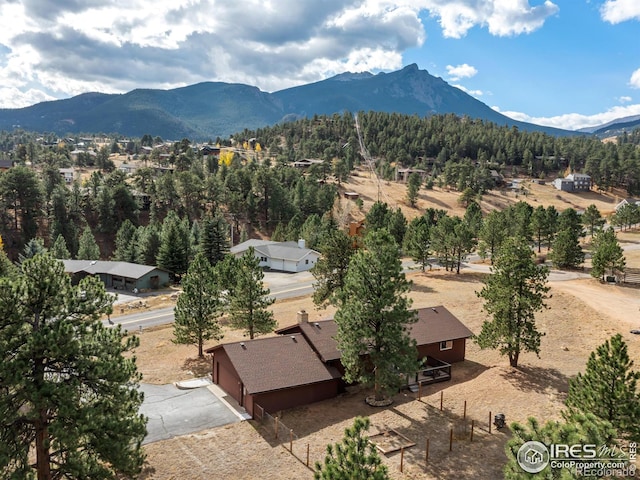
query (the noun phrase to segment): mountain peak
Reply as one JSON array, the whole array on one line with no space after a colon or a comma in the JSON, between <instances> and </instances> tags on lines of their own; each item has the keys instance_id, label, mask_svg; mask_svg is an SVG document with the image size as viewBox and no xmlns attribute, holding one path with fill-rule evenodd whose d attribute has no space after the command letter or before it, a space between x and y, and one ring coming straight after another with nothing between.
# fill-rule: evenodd
<instances>
[{"instance_id":1,"label":"mountain peak","mask_svg":"<svg viewBox=\"0 0 640 480\"><path fill-rule=\"evenodd\" d=\"M373 76L370 72L364 71L366 72L345 72L334 76L330 78L330 80L337 81L347 81L360 80L372 77Z\"/></svg>"}]
</instances>

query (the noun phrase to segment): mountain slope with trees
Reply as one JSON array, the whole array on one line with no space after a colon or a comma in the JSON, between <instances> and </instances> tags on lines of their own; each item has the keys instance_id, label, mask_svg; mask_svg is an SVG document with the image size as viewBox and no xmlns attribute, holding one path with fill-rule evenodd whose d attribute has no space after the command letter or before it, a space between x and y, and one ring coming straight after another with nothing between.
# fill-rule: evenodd
<instances>
[{"instance_id":1,"label":"mountain slope with trees","mask_svg":"<svg viewBox=\"0 0 640 480\"><path fill-rule=\"evenodd\" d=\"M491 121L499 125L515 126L523 130L544 132L555 135L567 135L573 132L516 121L501 114L464 92L412 64L398 71L378 74L342 74L322 81L270 93L264 92L252 86L219 82L205 82L171 90L139 89L123 94L86 93L69 99L46 102L19 109L0 109L0 129L11 130L17 127L33 131L54 132L60 135L83 132L104 133L116 133L127 136L140 137L148 133L166 138L216 139L246 128L253 129L286 121L316 115L363 111L392 112L423 117L438 114L448 113Z\"/></svg>"}]
</instances>

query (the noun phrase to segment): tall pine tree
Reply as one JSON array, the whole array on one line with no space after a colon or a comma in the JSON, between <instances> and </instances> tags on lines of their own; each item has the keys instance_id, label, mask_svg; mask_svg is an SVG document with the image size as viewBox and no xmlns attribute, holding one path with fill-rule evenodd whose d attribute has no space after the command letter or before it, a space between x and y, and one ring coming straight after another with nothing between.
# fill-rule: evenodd
<instances>
[{"instance_id":1,"label":"tall pine tree","mask_svg":"<svg viewBox=\"0 0 640 480\"><path fill-rule=\"evenodd\" d=\"M198 356L202 358L204 341L212 339L218 340L222 338L222 331L218 318L222 314L221 293L217 276L213 268L202 253L198 253L190 265L187 273L182 282L183 292L178 298L175 309L174 336L174 342L180 344L195 344L198 348Z\"/></svg>"},{"instance_id":2,"label":"tall pine tree","mask_svg":"<svg viewBox=\"0 0 640 480\"><path fill-rule=\"evenodd\" d=\"M368 399L369 403L391 402L390 394L406 381L405 375L412 374L419 369L418 355L415 343L409 336L408 327L417 320L414 312L410 310L411 300L406 297L411 285L403 273L397 245L385 228L369 233L364 241L365 249L357 252L350 261L344 285L339 292L335 320L338 328L336 338L345 370L344 378L348 382L359 382L374 386L375 394L374 399Z\"/></svg>"},{"instance_id":3,"label":"tall pine tree","mask_svg":"<svg viewBox=\"0 0 640 480\"><path fill-rule=\"evenodd\" d=\"M229 314L232 327L244 330L251 340L258 335L272 332L277 325L272 312L267 309L276 299L269 297L270 290L263 286L264 273L259 265L259 260L255 256L254 250L251 246L242 256L236 264L235 281L229 296Z\"/></svg>"},{"instance_id":4,"label":"tall pine tree","mask_svg":"<svg viewBox=\"0 0 640 480\"><path fill-rule=\"evenodd\" d=\"M20 273L12 279L0 279L0 429L0 477L5 478L36 478L46 480L57 478L118 478L135 476L140 472L144 459L141 443L146 433L146 420L139 412L143 394L136 388L140 378L133 357L123 355L139 344L136 336L125 337L119 328L108 329L100 322L100 316L109 312L112 301L99 279L89 276L74 287L61 262L46 254L40 254L22 263Z\"/></svg>"}]
</instances>

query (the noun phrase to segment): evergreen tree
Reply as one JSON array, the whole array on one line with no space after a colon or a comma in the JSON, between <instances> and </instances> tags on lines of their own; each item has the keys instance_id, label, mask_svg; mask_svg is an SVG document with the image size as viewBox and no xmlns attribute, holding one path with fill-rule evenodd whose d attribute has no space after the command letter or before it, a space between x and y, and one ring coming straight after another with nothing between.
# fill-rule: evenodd
<instances>
[{"instance_id":1,"label":"evergreen tree","mask_svg":"<svg viewBox=\"0 0 640 480\"><path fill-rule=\"evenodd\" d=\"M44 253L47 251L41 238L33 238L27 242L22 251L19 255L19 263L23 262L29 258L33 258L35 255Z\"/></svg>"},{"instance_id":2,"label":"evergreen tree","mask_svg":"<svg viewBox=\"0 0 640 480\"><path fill-rule=\"evenodd\" d=\"M58 235L55 241L50 249L50 252L53 258L60 259L71 259L71 254L67 248L65 239L62 235Z\"/></svg>"},{"instance_id":3,"label":"evergreen tree","mask_svg":"<svg viewBox=\"0 0 640 480\"><path fill-rule=\"evenodd\" d=\"M421 185L421 178L419 174L414 172L410 174L408 179L407 186L407 199L411 207L415 208L418 197L419 190Z\"/></svg>"},{"instance_id":4,"label":"evergreen tree","mask_svg":"<svg viewBox=\"0 0 640 480\"><path fill-rule=\"evenodd\" d=\"M613 228L599 231L594 235L592 243L592 256L591 254L592 268L590 274L596 278L603 278L609 272L612 277L618 272L623 272L625 268L625 261L624 252L619 244Z\"/></svg>"},{"instance_id":5,"label":"evergreen tree","mask_svg":"<svg viewBox=\"0 0 640 480\"><path fill-rule=\"evenodd\" d=\"M541 253L541 248L542 242L545 237L545 233L548 229L547 220L548 220L547 211L545 207L540 204L533 212L531 216L531 226L533 233L534 238L537 245L538 253Z\"/></svg>"},{"instance_id":6,"label":"evergreen tree","mask_svg":"<svg viewBox=\"0 0 640 480\"><path fill-rule=\"evenodd\" d=\"M627 346L620 334L616 334L590 354L585 371L569 381L569 392L566 402L569 412L586 413L591 413L599 418L608 422L617 429L618 433L635 441L640 441L640 424L638 420L640 416L640 394L638 393L637 382L640 377L640 373L632 370L634 363L629 356Z\"/></svg>"},{"instance_id":7,"label":"evergreen tree","mask_svg":"<svg viewBox=\"0 0 640 480\"><path fill-rule=\"evenodd\" d=\"M479 204L475 201L470 203L467 207L463 218L464 222L470 229L474 238L477 238L482 227L483 223L483 219L482 210Z\"/></svg>"},{"instance_id":8,"label":"evergreen tree","mask_svg":"<svg viewBox=\"0 0 640 480\"><path fill-rule=\"evenodd\" d=\"M135 263L137 255L137 237L138 233L136 227L128 219L123 222L116 235L115 244L115 250L113 254L113 260Z\"/></svg>"},{"instance_id":9,"label":"evergreen tree","mask_svg":"<svg viewBox=\"0 0 640 480\"><path fill-rule=\"evenodd\" d=\"M479 252L483 258L488 254L493 264L495 254L508 236L508 227L506 215L504 211L493 210L484 219L482 226L479 233Z\"/></svg>"},{"instance_id":10,"label":"evergreen tree","mask_svg":"<svg viewBox=\"0 0 640 480\"><path fill-rule=\"evenodd\" d=\"M373 205L365 217L365 223L368 231L371 231L389 227L389 222L391 214L388 204L377 200Z\"/></svg>"},{"instance_id":11,"label":"evergreen tree","mask_svg":"<svg viewBox=\"0 0 640 480\"><path fill-rule=\"evenodd\" d=\"M139 226L138 228L136 250L136 261L134 262L144 265L156 265L157 261L157 257L161 242L159 229L154 223L147 226Z\"/></svg>"},{"instance_id":12,"label":"evergreen tree","mask_svg":"<svg viewBox=\"0 0 640 480\"><path fill-rule=\"evenodd\" d=\"M511 367L517 367L520 353L524 351L539 353L542 334L537 329L535 323L535 313L545 307L544 301L549 288L546 284L549 271L546 267L536 265L533 253L526 240L520 237L508 239L501 248L493 264L492 273L487 279L483 288L477 295L485 300L483 309L494 318L490 321L485 321L476 340L480 348L498 349L501 355L508 355Z\"/></svg>"},{"instance_id":13,"label":"evergreen tree","mask_svg":"<svg viewBox=\"0 0 640 480\"><path fill-rule=\"evenodd\" d=\"M409 224L405 238L405 243L404 248L406 252L415 262L420 264L423 273L427 265L431 266L429 260L431 245L430 231L431 227L426 218L423 216L414 218Z\"/></svg>"},{"instance_id":14,"label":"evergreen tree","mask_svg":"<svg viewBox=\"0 0 640 480\"><path fill-rule=\"evenodd\" d=\"M231 325L235 328L244 330L251 340L258 335L272 332L277 325L272 312L267 309L276 299L269 297L270 292L268 288L264 288L263 283L264 274L255 255L255 250L251 246L238 261L233 288L230 292L229 303L229 313Z\"/></svg>"},{"instance_id":15,"label":"evergreen tree","mask_svg":"<svg viewBox=\"0 0 640 480\"><path fill-rule=\"evenodd\" d=\"M89 276L73 287L61 263L47 254L39 254L23 263L19 274L12 280L1 279L0 299L0 392L0 471L2 478L85 478L98 479L132 477L140 472L144 459L141 443L146 433L146 420L139 412L143 394L136 388L141 376L137 373L134 357L122 355L139 344L136 336L125 337L119 328L107 329L101 324L100 316L108 312L112 302L99 279Z\"/></svg>"},{"instance_id":16,"label":"evergreen tree","mask_svg":"<svg viewBox=\"0 0 640 480\"><path fill-rule=\"evenodd\" d=\"M601 214L595 204L590 204L585 210L581 217L582 224L589 229L589 233L593 238L594 232L595 232L603 227L606 222L606 219L602 218Z\"/></svg>"},{"instance_id":17,"label":"evergreen tree","mask_svg":"<svg viewBox=\"0 0 640 480\"><path fill-rule=\"evenodd\" d=\"M204 341L212 339L219 340L223 337L218 317L222 314L221 293L217 274L203 253L197 253L182 282L183 292L178 298L175 309L174 336L174 342L180 344L195 344L198 348L198 356L202 358Z\"/></svg>"},{"instance_id":18,"label":"evergreen tree","mask_svg":"<svg viewBox=\"0 0 640 480\"><path fill-rule=\"evenodd\" d=\"M552 246L553 248L550 256L554 266L558 268L577 268L584 262L584 253L579 242L579 238L572 229L565 229L558 232Z\"/></svg>"},{"instance_id":19,"label":"evergreen tree","mask_svg":"<svg viewBox=\"0 0 640 480\"><path fill-rule=\"evenodd\" d=\"M611 436L614 432L610 424L599 419L593 415L588 413L584 415L572 415L565 421L550 421L542 425L531 416L525 426L515 422L510 427L512 436L506 444L505 449L508 460L504 470L504 478L508 480L525 480L541 478L552 480L562 480L592 478L583 476L576 472L575 468L565 467L552 469L550 463L538 473L531 473L524 471L519 462L524 459L518 457L521 447L527 442L539 442L545 445L557 444L578 445L583 445L587 444L600 446L609 445ZM605 454L601 453L603 459Z\"/></svg>"},{"instance_id":20,"label":"evergreen tree","mask_svg":"<svg viewBox=\"0 0 640 480\"><path fill-rule=\"evenodd\" d=\"M171 272L174 279L180 278L187 271L188 267L190 247L190 232L185 223L183 223L174 211L170 211L163 223L160 238L160 245L158 251L157 262L158 266Z\"/></svg>"},{"instance_id":21,"label":"evergreen tree","mask_svg":"<svg viewBox=\"0 0 640 480\"><path fill-rule=\"evenodd\" d=\"M323 464L315 462L314 480L386 480L390 478L387 467L383 464L375 446L364 433L369 429L370 421L367 417L356 417L353 426L346 429L342 442L327 446L327 453Z\"/></svg>"},{"instance_id":22,"label":"evergreen tree","mask_svg":"<svg viewBox=\"0 0 640 480\"><path fill-rule=\"evenodd\" d=\"M200 250L204 255L212 266L214 266L223 259L225 255L229 252L229 232L230 226L220 214L213 217L206 217L203 222L199 240L200 246Z\"/></svg>"},{"instance_id":23,"label":"evergreen tree","mask_svg":"<svg viewBox=\"0 0 640 480\"><path fill-rule=\"evenodd\" d=\"M392 236L398 246L402 246L403 244L407 226L407 221L405 217L400 208L395 209L397 210L392 211L388 217L388 224L387 228L389 232Z\"/></svg>"},{"instance_id":24,"label":"evergreen tree","mask_svg":"<svg viewBox=\"0 0 640 480\"><path fill-rule=\"evenodd\" d=\"M316 306L322 307L335 302L335 295L344 285L346 275L349 263L355 251L353 240L346 234L340 230L334 230L325 236L322 243L319 248L322 256L311 270L315 280L314 286L313 301Z\"/></svg>"},{"instance_id":25,"label":"evergreen tree","mask_svg":"<svg viewBox=\"0 0 640 480\"><path fill-rule=\"evenodd\" d=\"M91 231L90 227L86 226L80 238L77 259L82 260L100 260L100 250L98 245L95 240L95 238Z\"/></svg>"},{"instance_id":26,"label":"evergreen tree","mask_svg":"<svg viewBox=\"0 0 640 480\"><path fill-rule=\"evenodd\" d=\"M374 402L390 401L389 395L399 387L406 379L403 375L413 374L419 369L419 363L415 341L410 338L407 327L416 321L415 312L410 310L411 300L405 296L411 285L402 272L402 267L397 246L388 232L383 229L368 233L364 241L365 249L357 251L350 262L344 284L339 292L335 320L337 327L336 339L345 371L344 377L347 382L358 382L368 385L373 384L375 392Z\"/></svg>"}]
</instances>

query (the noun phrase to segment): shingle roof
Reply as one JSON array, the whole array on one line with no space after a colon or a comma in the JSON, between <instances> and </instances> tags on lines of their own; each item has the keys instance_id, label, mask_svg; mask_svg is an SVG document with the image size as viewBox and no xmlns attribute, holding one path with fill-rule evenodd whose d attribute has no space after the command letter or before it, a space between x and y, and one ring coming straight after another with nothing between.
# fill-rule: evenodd
<instances>
[{"instance_id":1,"label":"shingle roof","mask_svg":"<svg viewBox=\"0 0 640 480\"><path fill-rule=\"evenodd\" d=\"M339 377L337 370L326 366L318 357L301 334L293 334L219 345L206 350L207 353L214 353L219 350L223 350L227 354L249 394L273 391L332 380Z\"/></svg>"},{"instance_id":2,"label":"shingle roof","mask_svg":"<svg viewBox=\"0 0 640 480\"><path fill-rule=\"evenodd\" d=\"M314 250L306 248L300 248L297 243L292 241L288 242L275 242L266 240L250 239L231 248L230 251L234 254L240 254L253 247L255 251L263 256L273 259L296 261L300 261L311 253L315 253L320 254Z\"/></svg>"},{"instance_id":3,"label":"shingle roof","mask_svg":"<svg viewBox=\"0 0 640 480\"><path fill-rule=\"evenodd\" d=\"M127 262L104 261L88 260L62 260L64 264L65 272L70 273L77 273L83 271L89 274L109 274L134 279L138 279L159 267L136 264Z\"/></svg>"},{"instance_id":4,"label":"shingle roof","mask_svg":"<svg viewBox=\"0 0 640 480\"><path fill-rule=\"evenodd\" d=\"M470 337L474 334L458 319L443 306L435 306L416 310L418 321L409 326L410 336L416 340L418 346L439 343L444 341ZM296 332L302 332L314 349L325 362L340 359L340 355L335 338L337 331L337 325L333 319L328 319L315 322L301 323L280 329L277 333L286 334Z\"/></svg>"}]
</instances>

